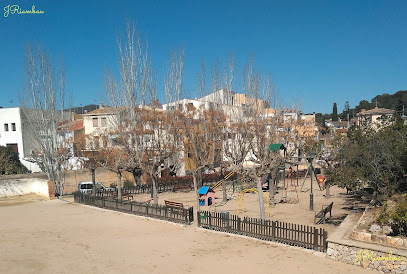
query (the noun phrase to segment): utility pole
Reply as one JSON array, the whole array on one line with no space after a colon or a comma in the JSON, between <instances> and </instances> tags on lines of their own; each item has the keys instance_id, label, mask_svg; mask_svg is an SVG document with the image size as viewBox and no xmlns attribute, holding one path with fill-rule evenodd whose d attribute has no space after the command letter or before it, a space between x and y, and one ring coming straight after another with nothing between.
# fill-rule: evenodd
<instances>
[{"instance_id":1,"label":"utility pole","mask_svg":"<svg viewBox=\"0 0 407 274\"><path fill-rule=\"evenodd\" d=\"M310 211L313 211L313 178L314 174L312 162L314 157L315 157L315 152L311 151L309 154L308 160L310 164L309 168L311 169L311 184L310 201Z\"/></svg>"}]
</instances>

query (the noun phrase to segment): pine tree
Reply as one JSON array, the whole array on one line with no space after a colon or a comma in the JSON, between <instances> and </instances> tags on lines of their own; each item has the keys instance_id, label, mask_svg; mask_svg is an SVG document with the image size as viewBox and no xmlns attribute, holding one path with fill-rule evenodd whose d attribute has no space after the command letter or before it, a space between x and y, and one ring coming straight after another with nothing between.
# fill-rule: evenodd
<instances>
[{"instance_id":1,"label":"pine tree","mask_svg":"<svg viewBox=\"0 0 407 274\"><path fill-rule=\"evenodd\" d=\"M332 119L332 121L338 121L338 119L337 106L336 101L333 106Z\"/></svg>"},{"instance_id":2,"label":"pine tree","mask_svg":"<svg viewBox=\"0 0 407 274\"><path fill-rule=\"evenodd\" d=\"M347 120L349 119L348 115L350 115L350 106L349 101L346 101L345 104L343 112L342 119Z\"/></svg>"}]
</instances>

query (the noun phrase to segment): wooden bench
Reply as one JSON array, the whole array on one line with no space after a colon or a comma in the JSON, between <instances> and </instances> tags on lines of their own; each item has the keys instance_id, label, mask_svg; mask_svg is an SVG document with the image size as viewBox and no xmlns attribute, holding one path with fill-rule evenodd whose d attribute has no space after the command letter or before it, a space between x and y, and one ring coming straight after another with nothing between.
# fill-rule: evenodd
<instances>
[{"instance_id":1,"label":"wooden bench","mask_svg":"<svg viewBox=\"0 0 407 274\"><path fill-rule=\"evenodd\" d=\"M331 218L331 213L333 205L333 202L332 202L328 205L324 205L320 211L315 211L314 219L314 223L317 224L325 224L325 222L330 218L326 218L327 213L329 212ZM318 221L316 220L319 219Z\"/></svg>"},{"instance_id":2,"label":"wooden bench","mask_svg":"<svg viewBox=\"0 0 407 274\"><path fill-rule=\"evenodd\" d=\"M133 195L127 191L123 191L125 192L122 192L122 200L125 199L130 200L130 198L133 199ZM119 198L118 197L118 193L116 192L114 192L113 197L115 199Z\"/></svg>"},{"instance_id":3,"label":"wooden bench","mask_svg":"<svg viewBox=\"0 0 407 274\"><path fill-rule=\"evenodd\" d=\"M184 208L183 203L168 201L166 200L164 201L166 206L175 208L182 209Z\"/></svg>"},{"instance_id":4,"label":"wooden bench","mask_svg":"<svg viewBox=\"0 0 407 274\"><path fill-rule=\"evenodd\" d=\"M179 190L182 191L190 191L191 189L191 185L188 183L184 183L182 184L174 184L174 192Z\"/></svg>"}]
</instances>

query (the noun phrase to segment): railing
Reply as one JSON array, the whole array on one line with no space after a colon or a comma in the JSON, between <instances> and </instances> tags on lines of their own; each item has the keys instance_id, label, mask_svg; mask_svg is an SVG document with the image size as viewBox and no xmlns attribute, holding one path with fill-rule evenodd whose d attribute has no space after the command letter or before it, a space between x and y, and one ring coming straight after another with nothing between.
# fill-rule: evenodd
<instances>
[{"instance_id":1,"label":"railing","mask_svg":"<svg viewBox=\"0 0 407 274\"><path fill-rule=\"evenodd\" d=\"M217 212L200 211L198 214L198 226L204 228L219 231L247 236L268 241L272 241L319 251L326 252L327 248L327 231L310 226L301 225L276 221L267 220L263 220L255 218L244 217L243 219L236 215L231 215L227 212L215 213Z\"/></svg>"},{"instance_id":2,"label":"railing","mask_svg":"<svg viewBox=\"0 0 407 274\"><path fill-rule=\"evenodd\" d=\"M183 223L189 225L193 222L194 216L193 211L193 207L183 208L179 208L160 205L150 205L144 202L126 201L120 201L103 197L98 196L94 197L88 194L74 193L74 200L75 202L118 211L130 213L137 215L150 217L152 218L165 220L178 223Z\"/></svg>"}]
</instances>

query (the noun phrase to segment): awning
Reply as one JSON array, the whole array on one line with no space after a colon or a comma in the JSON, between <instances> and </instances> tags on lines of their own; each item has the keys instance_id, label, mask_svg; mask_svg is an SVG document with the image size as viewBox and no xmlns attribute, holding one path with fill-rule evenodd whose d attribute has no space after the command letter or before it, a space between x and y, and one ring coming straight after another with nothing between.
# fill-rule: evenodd
<instances>
[{"instance_id":1,"label":"awning","mask_svg":"<svg viewBox=\"0 0 407 274\"><path fill-rule=\"evenodd\" d=\"M272 151L277 151L283 149L284 151L285 147L283 144L272 144L269 146L269 150Z\"/></svg>"}]
</instances>

